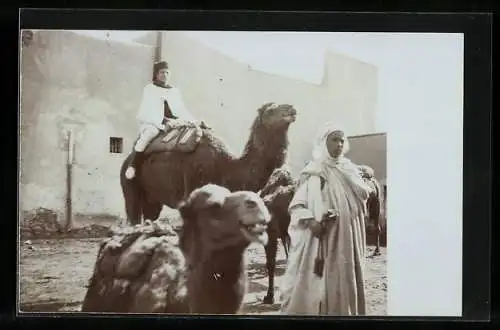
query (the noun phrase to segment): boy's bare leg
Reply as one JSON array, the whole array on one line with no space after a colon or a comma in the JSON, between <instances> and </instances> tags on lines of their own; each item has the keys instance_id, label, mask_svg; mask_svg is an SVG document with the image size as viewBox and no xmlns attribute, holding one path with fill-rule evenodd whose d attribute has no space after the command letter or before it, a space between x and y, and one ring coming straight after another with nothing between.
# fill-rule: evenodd
<instances>
[{"instance_id":1,"label":"boy's bare leg","mask_svg":"<svg viewBox=\"0 0 500 330\"><path fill-rule=\"evenodd\" d=\"M134 149L130 163L125 173L125 177L130 180L130 179L134 178L136 174L136 170L140 165L142 161L143 153L146 147L153 138L159 133L159 129L154 126L148 126L141 131L140 136L134 147Z\"/></svg>"}]
</instances>

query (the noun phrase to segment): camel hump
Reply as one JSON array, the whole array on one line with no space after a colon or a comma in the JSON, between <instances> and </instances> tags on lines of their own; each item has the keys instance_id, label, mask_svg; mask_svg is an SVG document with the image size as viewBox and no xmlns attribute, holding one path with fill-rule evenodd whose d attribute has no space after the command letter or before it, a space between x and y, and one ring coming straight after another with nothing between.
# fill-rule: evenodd
<instances>
[{"instance_id":1,"label":"camel hump","mask_svg":"<svg viewBox=\"0 0 500 330\"><path fill-rule=\"evenodd\" d=\"M148 154L168 151L179 152L183 152L187 153L195 151L200 142L203 132L201 128L194 123L181 121L172 121L166 126L166 130L159 133L158 136L153 139L146 148L144 153Z\"/></svg>"}]
</instances>

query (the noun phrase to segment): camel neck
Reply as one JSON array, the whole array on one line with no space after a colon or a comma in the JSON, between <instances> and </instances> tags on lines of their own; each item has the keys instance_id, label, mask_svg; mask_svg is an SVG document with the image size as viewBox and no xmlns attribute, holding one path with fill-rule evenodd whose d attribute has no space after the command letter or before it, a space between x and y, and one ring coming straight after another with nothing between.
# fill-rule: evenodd
<instances>
[{"instance_id":1,"label":"camel neck","mask_svg":"<svg viewBox=\"0 0 500 330\"><path fill-rule=\"evenodd\" d=\"M209 258L197 265L195 269L190 273L188 283L188 290L190 298L190 308L192 313L227 314L235 314L241 306L246 288L246 271L244 255L244 248L229 247L229 248L213 251Z\"/></svg>"},{"instance_id":2,"label":"camel neck","mask_svg":"<svg viewBox=\"0 0 500 330\"><path fill-rule=\"evenodd\" d=\"M225 274L228 275L234 272L232 271L238 268L243 261L244 253L249 243L238 238L237 240L231 243L226 242L226 244L218 246L214 246L209 250L199 255L199 260L192 263L193 265L192 271L197 273L201 268L206 275L205 278L209 279L213 277L212 275L217 273L221 275Z\"/></svg>"},{"instance_id":3,"label":"camel neck","mask_svg":"<svg viewBox=\"0 0 500 330\"><path fill-rule=\"evenodd\" d=\"M267 131L265 128L260 128L252 133L240 159L235 160L238 173L229 177L228 178L227 186L231 189L243 190L247 190L256 192L263 188L272 172L276 168L282 166L286 158L286 153L288 145L287 132L287 126L280 129L276 129Z\"/></svg>"}]
</instances>

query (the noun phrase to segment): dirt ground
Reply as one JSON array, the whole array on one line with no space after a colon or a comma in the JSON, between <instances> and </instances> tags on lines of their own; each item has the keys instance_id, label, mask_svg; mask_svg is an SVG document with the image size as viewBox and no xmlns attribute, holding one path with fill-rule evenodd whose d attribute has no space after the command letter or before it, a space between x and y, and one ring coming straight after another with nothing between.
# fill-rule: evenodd
<instances>
[{"instance_id":1,"label":"dirt ground","mask_svg":"<svg viewBox=\"0 0 500 330\"><path fill-rule=\"evenodd\" d=\"M92 273L100 239L78 238L68 239L38 239L22 242L20 249L20 311L25 312L79 312L86 291L85 287ZM277 314L280 306L277 300L274 305L266 305L261 303L267 289L267 281L264 250L261 246L252 246L248 248L249 274L249 289L245 299L244 314L270 315ZM386 315L387 296L386 249L382 248L382 255L367 259L367 273L366 278L368 311L368 315ZM285 268L285 255L280 245L275 283L278 288ZM276 293L276 301L280 294ZM368 248L373 252L373 247Z\"/></svg>"}]
</instances>

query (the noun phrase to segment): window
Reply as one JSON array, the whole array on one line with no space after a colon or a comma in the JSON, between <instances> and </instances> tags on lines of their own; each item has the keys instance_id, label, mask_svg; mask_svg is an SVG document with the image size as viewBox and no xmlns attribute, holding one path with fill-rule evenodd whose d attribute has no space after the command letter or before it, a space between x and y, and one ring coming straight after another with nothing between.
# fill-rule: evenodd
<instances>
[{"instance_id":1,"label":"window","mask_svg":"<svg viewBox=\"0 0 500 330\"><path fill-rule=\"evenodd\" d=\"M109 149L110 153L122 153L123 145L123 138L119 137L110 137L110 144Z\"/></svg>"}]
</instances>

